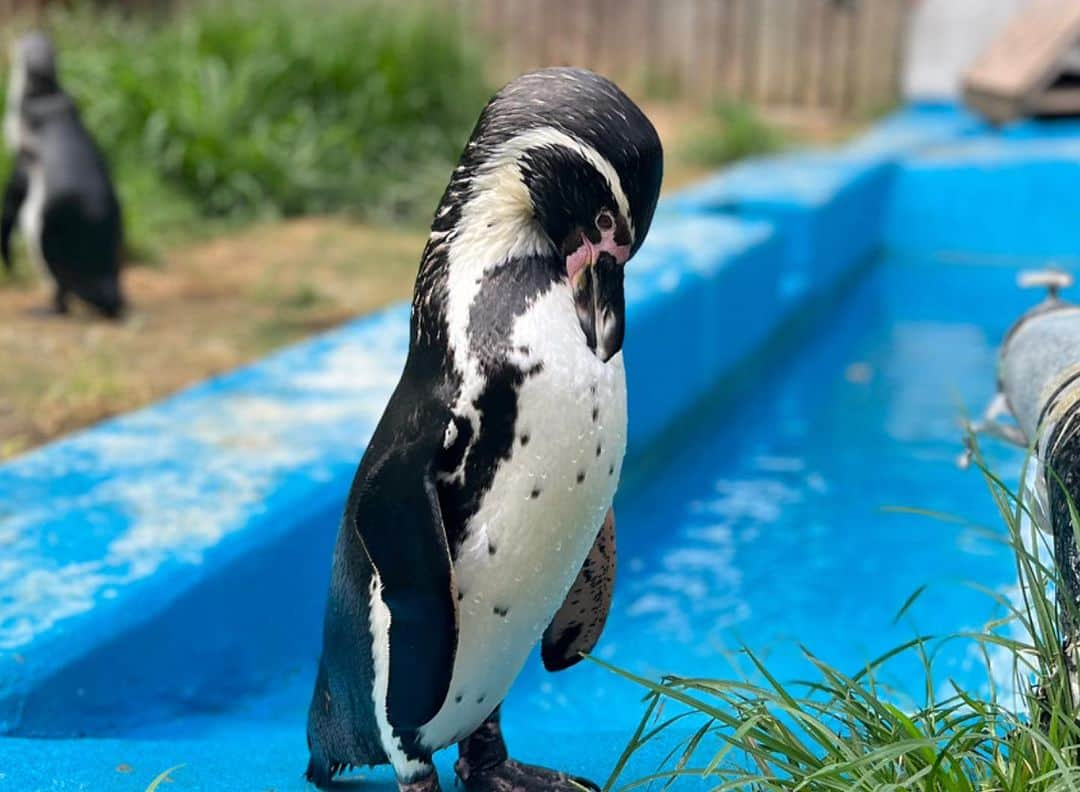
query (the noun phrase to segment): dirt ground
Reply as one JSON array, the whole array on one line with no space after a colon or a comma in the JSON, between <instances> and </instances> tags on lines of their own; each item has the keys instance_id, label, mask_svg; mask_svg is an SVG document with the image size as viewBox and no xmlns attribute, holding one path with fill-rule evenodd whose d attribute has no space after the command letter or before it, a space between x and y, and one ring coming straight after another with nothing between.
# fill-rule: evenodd
<instances>
[{"instance_id":1,"label":"dirt ground","mask_svg":"<svg viewBox=\"0 0 1080 792\"><path fill-rule=\"evenodd\" d=\"M151 402L184 386L256 358L273 349L409 295L426 234L421 230L374 228L339 218L309 218L253 227L210 241L173 248L155 266L133 266L125 272L125 288L134 309L124 321L110 324L79 308L66 318L48 314L49 294L23 263L14 281L0 276L0 460L79 427ZM681 141L701 119L696 110L674 106L648 108L668 151L664 190L673 190L705 175L703 168L677 155ZM804 140L827 143L849 133L834 123L800 119L778 121Z\"/></svg>"},{"instance_id":2,"label":"dirt ground","mask_svg":"<svg viewBox=\"0 0 1080 792\"><path fill-rule=\"evenodd\" d=\"M44 286L23 271L15 283L0 281L0 459L73 429L152 401L185 385L260 356L271 349L409 295L425 236L422 232L374 229L335 218L312 218L254 227L211 242L173 250L159 266L135 266L125 271L125 287L133 308L126 320L113 324L78 308L63 318L46 312L50 297Z\"/></svg>"}]
</instances>

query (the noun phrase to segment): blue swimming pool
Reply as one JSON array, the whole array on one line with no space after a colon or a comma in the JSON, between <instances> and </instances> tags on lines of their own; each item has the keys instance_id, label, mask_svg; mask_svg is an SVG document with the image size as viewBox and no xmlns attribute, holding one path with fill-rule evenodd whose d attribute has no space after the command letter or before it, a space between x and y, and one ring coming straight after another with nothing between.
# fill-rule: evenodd
<instances>
[{"instance_id":1,"label":"blue swimming pool","mask_svg":"<svg viewBox=\"0 0 1080 792\"><path fill-rule=\"evenodd\" d=\"M621 575L616 608L599 655L651 677L676 669L682 675L726 675L724 655L736 664L742 644L765 656L783 679L805 678L807 670L796 657L799 641L833 665L851 670L913 636L912 628L935 635L979 626L992 614L991 600L963 588L967 580L998 589L1014 580L1011 558L973 526L1002 529L980 474L956 468L961 408L978 409L993 391L996 345L1012 317L1032 300L1016 289L1011 267L897 257L876 261L787 331L751 375L720 386L714 408L683 423L683 441L629 480L619 497ZM520 718L533 706L564 712L570 725L580 717L603 723L616 711L628 722L638 710L632 697L598 668L559 683L530 668L531 694L518 696ZM958 660L938 668L944 682L950 675L977 689L985 671ZM989 445L988 457L1008 478L1019 469L1023 454ZM898 505L965 517L972 527L886 511ZM909 595L926 582L933 585L902 623L893 626L892 619ZM975 278L986 301L959 309L957 295ZM893 682L919 696L920 672Z\"/></svg>"},{"instance_id":2,"label":"blue swimming pool","mask_svg":"<svg viewBox=\"0 0 1080 792\"><path fill-rule=\"evenodd\" d=\"M615 604L598 656L649 676L675 670L682 674L730 675L744 644L765 656L783 679L806 676L796 649L799 641L832 664L852 669L913 635L911 623L892 624L892 617L910 593L925 583L934 584L909 616L920 631L938 634L981 625L992 613L989 600L962 587L964 580L1004 589L1014 578L1008 554L971 528L882 511L885 506L910 506L959 515L977 524L996 526L994 508L977 473L957 470L959 408L980 403L992 392L996 341L1032 296L1015 289L1013 266L902 257L881 260L854 275L783 330L749 374L720 383L710 407L682 422L673 442L656 448L632 468L618 500L620 575ZM251 788L301 789L302 730L314 668L312 663L268 670L267 693L220 704L214 711L122 728L105 740L30 745L26 759L47 751L62 758L41 763L42 781L62 775L67 766L77 779L97 764L97 776L123 781L114 768L125 764L143 771L185 763L182 788L224 788L221 775L257 781ZM599 775L640 712L635 689L601 669L588 666L549 676L537 661L528 665L504 709L509 733L525 757L540 760L553 752L581 770ZM946 659L939 671L976 688L986 680L984 668L963 655ZM1005 471L1019 468L1018 454L991 446L991 457ZM909 677L884 680L918 695L922 675L913 667ZM975 279L985 300L965 304L957 299Z\"/></svg>"},{"instance_id":3,"label":"blue swimming pool","mask_svg":"<svg viewBox=\"0 0 1080 792\"><path fill-rule=\"evenodd\" d=\"M770 162L765 183L775 193L804 191L796 203L776 202L745 172L721 189L706 184L688 203L663 210L628 291L632 450L617 501L619 573L613 612L596 655L638 673L730 676L745 666L737 650L751 646L781 679L806 677L799 642L833 665L852 669L919 632L938 634L979 627L995 612L988 598L963 586L966 581L1005 591L1015 580L1010 559L978 526L1001 530L981 476L956 469L961 409L978 410L994 390L996 345L1015 316L1037 299L1014 286L1019 268L1046 261L1047 249L1001 250L1004 225L1024 226L999 206L996 235L974 234L967 207L958 204L951 232L940 205L932 228L914 221L925 204L889 191L922 189L977 194L993 163L1016 169L1009 137L983 130L956 110L931 108L886 124L838 158L789 163L802 186L783 185L785 168ZM343 493L317 496L349 476L399 363L402 312L397 309L166 403L0 469L0 493L25 506L0 510L0 538L17 551L0 565L0 777L0 789L143 789L158 772L178 764L171 790L303 790L304 719L311 688L329 548ZM507 736L517 756L603 779L640 715L640 690L589 663L553 676L529 662L503 709ZM212 486L225 517L204 509L148 533L143 495L109 490L102 459L166 487L182 478L190 489ZM977 688L987 679L982 662L959 649L939 660L939 677ZM209 404L228 413L231 432L252 422L271 438L250 453L205 414ZM920 669L899 665L884 682L919 696ZM1019 470L1019 453L988 445L988 459L1009 478ZM1025 160L1060 157L1060 131L1042 151L1019 129ZM949 523L888 510L898 506L955 514L971 524ZM1072 237L1039 240L1067 265ZM931 585L899 624L892 618L910 594L925 583ZM180 416L193 429L180 442L159 435ZM67 494L48 510L34 505L60 480ZM260 478L231 479L228 472L255 459ZM661 753L643 754L625 777L651 770ZM698 335L678 347L663 342L676 329ZM132 461L152 436L165 450ZM393 789L389 774L374 771L375 789ZM728 249L723 260L708 257L709 243ZM451 754L439 764L449 789ZM986 140L1002 142L995 161ZM27 566L42 570L32 586ZM77 517L80 535L66 543ZM367 379L356 385L358 359ZM342 437L340 425L362 428Z\"/></svg>"}]
</instances>

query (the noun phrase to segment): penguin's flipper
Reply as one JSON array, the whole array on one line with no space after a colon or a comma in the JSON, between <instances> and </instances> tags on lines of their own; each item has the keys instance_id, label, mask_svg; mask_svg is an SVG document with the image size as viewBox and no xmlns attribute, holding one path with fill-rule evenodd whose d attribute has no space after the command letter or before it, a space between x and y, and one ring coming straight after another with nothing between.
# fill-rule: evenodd
<instances>
[{"instance_id":1,"label":"penguin's flipper","mask_svg":"<svg viewBox=\"0 0 1080 792\"><path fill-rule=\"evenodd\" d=\"M29 185L29 177L27 165L24 156L20 156L15 159L12 171L4 191L2 207L0 211L0 255L8 272L12 272L14 264L11 254L10 243L12 233L17 223L19 213L28 193Z\"/></svg>"},{"instance_id":2,"label":"penguin's flipper","mask_svg":"<svg viewBox=\"0 0 1080 792\"><path fill-rule=\"evenodd\" d=\"M446 419L437 406L413 395L418 389L403 381L390 403L357 474L346 510L345 531L360 541L378 577L374 585L389 615L387 715L391 724L398 729L416 729L428 721L439 711L448 693L457 648L458 620L456 580L434 476L436 458L442 447ZM351 594L366 598L375 596L367 590ZM380 647L376 644L373 655L378 659ZM371 621L377 622L377 607Z\"/></svg>"},{"instance_id":3,"label":"penguin's flipper","mask_svg":"<svg viewBox=\"0 0 1080 792\"><path fill-rule=\"evenodd\" d=\"M565 669L580 661L583 653L591 651L596 644L605 624L610 608L614 585L616 555L614 509L608 512L595 542L564 602L543 635L541 653L545 668L553 672Z\"/></svg>"},{"instance_id":4,"label":"penguin's flipper","mask_svg":"<svg viewBox=\"0 0 1080 792\"><path fill-rule=\"evenodd\" d=\"M456 651L458 628L455 578L435 485L430 476L419 477L406 464L387 466L380 471L383 482L378 495L382 520L361 519L356 525L379 579L381 597L389 612L389 673L387 708L389 723L398 728L419 728L440 710L449 689Z\"/></svg>"}]
</instances>

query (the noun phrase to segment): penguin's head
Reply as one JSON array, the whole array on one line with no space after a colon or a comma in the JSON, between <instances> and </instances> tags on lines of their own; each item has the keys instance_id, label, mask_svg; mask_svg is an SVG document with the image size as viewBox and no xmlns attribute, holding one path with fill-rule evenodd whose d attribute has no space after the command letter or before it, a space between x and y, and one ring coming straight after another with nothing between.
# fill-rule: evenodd
<instances>
[{"instance_id":1,"label":"penguin's head","mask_svg":"<svg viewBox=\"0 0 1080 792\"><path fill-rule=\"evenodd\" d=\"M23 80L22 89L22 99L30 99L49 95L59 90L57 74L55 49L51 40L46 34L35 31L23 35L14 42L12 49L12 71L19 74Z\"/></svg>"},{"instance_id":2,"label":"penguin's head","mask_svg":"<svg viewBox=\"0 0 1080 792\"><path fill-rule=\"evenodd\" d=\"M469 195L458 221L474 221L486 234L493 251L510 265L534 266L537 256L556 265L552 275L569 283L586 344L605 362L621 350L624 328L623 269L644 240L653 217L662 178L662 146L655 129L639 107L612 82L585 69L553 68L522 75L500 90L483 111L442 205L456 195Z\"/></svg>"},{"instance_id":3,"label":"penguin's head","mask_svg":"<svg viewBox=\"0 0 1080 792\"><path fill-rule=\"evenodd\" d=\"M30 32L13 41L11 49L11 56L4 122L4 139L10 152L15 153L26 147L30 149L33 136L33 124L26 111L29 103L35 99L52 96L60 91L57 76L55 50L49 37L39 32Z\"/></svg>"}]
</instances>

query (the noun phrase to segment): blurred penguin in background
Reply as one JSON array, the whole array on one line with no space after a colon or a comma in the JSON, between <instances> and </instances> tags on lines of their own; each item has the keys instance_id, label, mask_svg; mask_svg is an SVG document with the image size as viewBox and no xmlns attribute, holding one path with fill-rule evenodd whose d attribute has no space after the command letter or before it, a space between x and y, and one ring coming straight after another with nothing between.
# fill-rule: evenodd
<instances>
[{"instance_id":1,"label":"blurred penguin in background","mask_svg":"<svg viewBox=\"0 0 1080 792\"><path fill-rule=\"evenodd\" d=\"M0 253L9 272L13 267L10 236L18 224L31 258L55 283L53 306L57 313L67 313L69 295L80 297L110 319L121 316L124 304L119 282L122 241L121 209L105 161L82 122L75 104L58 83L54 45L46 35L34 31L18 39L13 45L4 126L5 141L14 158L14 168L4 192L0 233Z\"/></svg>"}]
</instances>

